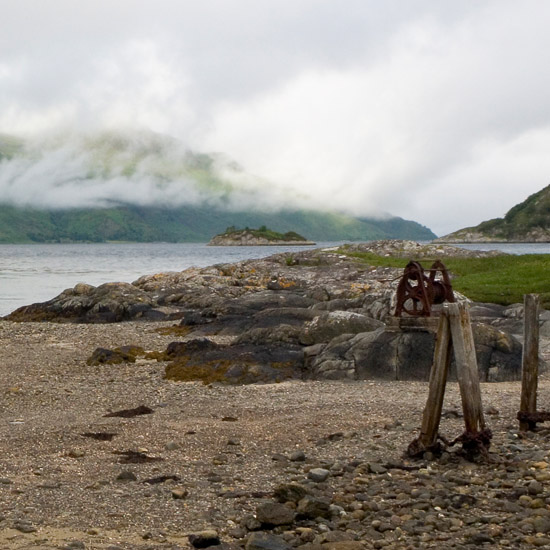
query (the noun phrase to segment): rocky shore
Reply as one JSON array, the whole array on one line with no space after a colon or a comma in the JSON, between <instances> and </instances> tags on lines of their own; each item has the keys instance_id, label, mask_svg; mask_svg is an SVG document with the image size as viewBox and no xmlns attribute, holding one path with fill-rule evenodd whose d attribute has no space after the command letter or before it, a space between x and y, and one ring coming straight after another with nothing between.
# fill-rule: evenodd
<instances>
[{"instance_id":1,"label":"rocky shore","mask_svg":"<svg viewBox=\"0 0 550 550\"><path fill-rule=\"evenodd\" d=\"M417 435L427 394L426 382L374 381L288 381L275 384L227 385L168 381L164 376L165 363L141 359L133 363L90 365L85 361L97 347L139 343L151 352L166 347L173 337L162 333L172 323L129 322L112 324L0 323L3 367L0 373L2 392L0 435L0 547L7 549L179 549L211 544L219 541L226 548L257 548L352 549L475 548L484 544L497 548L523 549L550 546L550 436L547 428L526 437L518 432L519 382L482 383L482 397L488 425L493 432L490 461L467 462L452 448L439 459L429 456L417 461L402 458L407 446ZM441 433L451 440L464 429L456 383L448 384ZM550 383L544 378L539 387L542 405L550 391ZM149 414L116 413L149 409Z\"/></svg>"},{"instance_id":2,"label":"rocky shore","mask_svg":"<svg viewBox=\"0 0 550 550\"><path fill-rule=\"evenodd\" d=\"M338 250L310 251L229 265L142 277L132 285L116 283L95 288L80 284L48 302L19 309L0 324L0 342L3 352L0 448L0 547L8 550L37 548L115 550L219 547L252 550L337 550L442 548L550 548L550 431L543 426L534 434L519 434L516 417L520 395L516 364L522 321L521 306L502 308L488 304L471 304L482 376L482 390L483 405L493 437L489 456L468 462L453 445L438 457L427 453L419 461L403 458L408 444L417 436L428 391L424 366L434 335L427 331L414 334L388 329L387 319L400 270L368 267ZM441 245L426 247L400 240L349 247L421 259L455 252ZM449 382L440 432L450 441L464 430L457 385ZM550 357L546 312L541 316L541 359ZM538 386L543 408L550 385L544 373ZM403 354L419 367L404 372Z\"/></svg>"}]
</instances>

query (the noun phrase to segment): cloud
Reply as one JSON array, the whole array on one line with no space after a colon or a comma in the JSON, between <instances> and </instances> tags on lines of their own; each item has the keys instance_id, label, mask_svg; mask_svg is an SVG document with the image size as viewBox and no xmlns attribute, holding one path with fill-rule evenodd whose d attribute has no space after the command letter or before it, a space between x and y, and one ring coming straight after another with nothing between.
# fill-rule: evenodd
<instances>
[{"instance_id":1,"label":"cloud","mask_svg":"<svg viewBox=\"0 0 550 550\"><path fill-rule=\"evenodd\" d=\"M550 17L550 4L541 0L497 0L449 2L422 0L417 2L352 0L337 3L327 0L205 0L201 2L163 0L138 7L129 0L106 2L55 0L44 2L0 0L5 32L0 35L0 132L30 136L72 130L90 132L108 128L146 128L177 137L190 148L226 153L267 184L243 180L243 175L231 174L241 202L264 205L301 204L338 209L361 216L389 212L421 222L441 234L503 214L516 203L549 183L547 152L550 146L550 74L548 69L550 46L546 25ZM41 188L49 189L48 201L95 201L129 192L125 178L83 186L76 179L69 193L55 193L56 177L68 191L69 174L81 171L83 161L66 150L53 157L60 165L45 163L22 167L26 177L12 177L11 199L41 195ZM160 196L156 187L144 177L130 184L143 202L169 200L184 183L191 198L194 183L177 181Z\"/></svg>"}]
</instances>

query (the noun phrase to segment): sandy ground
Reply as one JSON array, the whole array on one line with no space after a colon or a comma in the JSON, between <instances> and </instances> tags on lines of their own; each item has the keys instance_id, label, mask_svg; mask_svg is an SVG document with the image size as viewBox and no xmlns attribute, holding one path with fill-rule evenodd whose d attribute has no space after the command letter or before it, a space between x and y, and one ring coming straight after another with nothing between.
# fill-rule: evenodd
<instances>
[{"instance_id":1,"label":"sandy ground","mask_svg":"<svg viewBox=\"0 0 550 550\"><path fill-rule=\"evenodd\" d=\"M279 482L303 478L303 468L280 458L302 449L313 466L328 461L362 459L383 460L398 459L417 433L427 393L427 383L395 382L287 382L279 384L226 387L165 381L163 363L142 360L134 364L87 367L86 360L95 348L138 344L149 350L162 350L175 336L158 334L159 324L133 323L110 325L37 324L1 322L0 329L1 368L0 373L0 549L27 548L186 548L187 534L213 526L225 537L244 515L252 512L260 496L268 494ZM518 426L515 416L519 406L520 383L483 384L482 388L484 409L494 409L488 419L496 447ZM107 413L141 405L152 408L154 413L131 418L105 417ZM440 430L452 439L463 430L461 419L445 419ZM444 409L460 411L460 401L455 384L449 384ZM122 464L125 451L140 452L151 460L140 464ZM539 408L549 408L550 383L542 380L540 386ZM84 433L114 433L111 441L87 438ZM121 472L132 472L135 481L117 480ZM157 484L145 482L159 476L176 477ZM173 498L176 488L189 493L185 499ZM327 437L341 431L342 437Z\"/></svg>"}]
</instances>

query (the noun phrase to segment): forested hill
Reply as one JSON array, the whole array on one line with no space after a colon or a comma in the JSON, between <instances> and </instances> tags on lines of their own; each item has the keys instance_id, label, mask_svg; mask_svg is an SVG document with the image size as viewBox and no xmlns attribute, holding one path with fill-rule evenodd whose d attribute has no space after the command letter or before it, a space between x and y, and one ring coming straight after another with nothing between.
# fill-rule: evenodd
<instances>
[{"instance_id":1,"label":"forested hill","mask_svg":"<svg viewBox=\"0 0 550 550\"><path fill-rule=\"evenodd\" d=\"M164 242L206 242L229 226L256 227L263 225L276 228L280 232L295 231L317 241L351 240L356 241L393 238L421 240L431 240L435 236L430 230L417 223L396 218L380 220L357 219L339 214L310 211L290 211L271 213L246 211L240 212L230 212L204 207L185 206L176 208L142 207L129 205L114 208L53 210L22 209L4 205L0 207L0 243L56 242L103 242L107 241Z\"/></svg>"},{"instance_id":2,"label":"forested hill","mask_svg":"<svg viewBox=\"0 0 550 550\"><path fill-rule=\"evenodd\" d=\"M465 228L440 238L438 242L550 242L550 185L538 192L529 196L526 200L518 204L509 210L503 218L497 218L485 221L474 227Z\"/></svg>"}]
</instances>

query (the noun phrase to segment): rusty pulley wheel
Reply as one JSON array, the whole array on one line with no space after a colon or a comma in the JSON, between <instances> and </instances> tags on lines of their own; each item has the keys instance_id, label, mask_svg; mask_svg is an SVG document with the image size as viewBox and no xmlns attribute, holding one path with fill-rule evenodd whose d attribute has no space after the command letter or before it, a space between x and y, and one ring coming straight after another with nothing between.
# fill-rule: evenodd
<instances>
[{"instance_id":1,"label":"rusty pulley wheel","mask_svg":"<svg viewBox=\"0 0 550 550\"><path fill-rule=\"evenodd\" d=\"M397 287L397 300L395 315L399 317L404 313L417 317L421 316L430 317L433 304L440 304L445 301L454 302L454 295L447 270L442 262L438 260L430 268L428 276L419 262L415 261L410 261L405 268L403 275ZM435 280L437 272L441 272L441 280Z\"/></svg>"}]
</instances>

